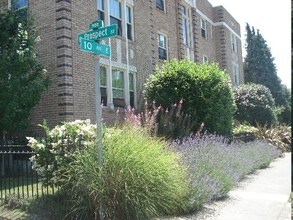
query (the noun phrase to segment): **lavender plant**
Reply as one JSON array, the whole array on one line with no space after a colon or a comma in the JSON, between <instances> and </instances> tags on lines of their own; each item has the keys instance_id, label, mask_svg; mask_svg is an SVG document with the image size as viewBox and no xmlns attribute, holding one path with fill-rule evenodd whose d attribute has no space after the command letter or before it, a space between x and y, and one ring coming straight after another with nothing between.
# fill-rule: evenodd
<instances>
[{"instance_id":1,"label":"lavender plant","mask_svg":"<svg viewBox=\"0 0 293 220\"><path fill-rule=\"evenodd\" d=\"M193 195L192 206L196 208L209 201L223 197L246 175L253 172L256 169L263 168L269 165L272 160L277 157L279 153L276 148L264 141L258 141L250 142L245 144L240 142L233 142L229 144L227 139L221 136L204 134L203 136L188 137L182 141L175 140L170 147L182 156L182 161L189 171L189 179L193 187Z\"/></svg>"}]
</instances>

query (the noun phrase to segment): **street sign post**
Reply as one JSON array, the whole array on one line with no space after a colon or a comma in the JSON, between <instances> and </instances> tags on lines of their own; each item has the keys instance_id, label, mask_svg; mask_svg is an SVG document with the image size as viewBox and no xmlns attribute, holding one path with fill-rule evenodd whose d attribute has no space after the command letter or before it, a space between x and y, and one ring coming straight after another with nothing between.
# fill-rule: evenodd
<instances>
[{"instance_id":1,"label":"street sign post","mask_svg":"<svg viewBox=\"0 0 293 220\"><path fill-rule=\"evenodd\" d=\"M99 44L93 41L84 39L81 39L80 49L86 52L88 52L101 55L108 57L110 57L111 53L111 51L110 46L102 44Z\"/></svg>"},{"instance_id":2,"label":"street sign post","mask_svg":"<svg viewBox=\"0 0 293 220\"><path fill-rule=\"evenodd\" d=\"M103 165L103 157L102 136L102 114L101 103L100 80L100 65L99 60L101 55L108 57L112 56L111 55L111 50L110 46L98 43L97 41L111 37L117 36L117 25L111 25L106 27L102 27L104 22L100 21L97 21L90 24L89 23L89 27L90 31L82 33L78 35L78 43L81 50L87 52L95 54L95 64L94 68L95 72L95 90L96 98L95 96L96 104L96 112L97 134L97 147L98 163L101 168ZM103 209L103 202L101 198L100 204L99 215L101 220L104 220Z\"/></svg>"},{"instance_id":3,"label":"street sign post","mask_svg":"<svg viewBox=\"0 0 293 220\"><path fill-rule=\"evenodd\" d=\"M96 30L92 30L78 35L78 42L80 45L81 39L83 39L95 41L105 39L110 37L117 36L117 25L115 24L116 25L112 25L105 27L100 28Z\"/></svg>"}]
</instances>

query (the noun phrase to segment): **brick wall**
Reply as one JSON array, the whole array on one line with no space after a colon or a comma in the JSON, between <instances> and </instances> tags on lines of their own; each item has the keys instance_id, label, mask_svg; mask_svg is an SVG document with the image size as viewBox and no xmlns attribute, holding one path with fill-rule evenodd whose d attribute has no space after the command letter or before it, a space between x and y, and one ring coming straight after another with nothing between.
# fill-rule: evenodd
<instances>
[{"instance_id":1,"label":"brick wall","mask_svg":"<svg viewBox=\"0 0 293 220\"><path fill-rule=\"evenodd\" d=\"M168 59L181 59L185 56L187 49L192 53L195 61L202 62L202 57L207 56L209 60L219 62L221 68L231 72L231 60L235 58L231 57L231 31L224 26L216 24L223 21L240 36L240 26L230 14L222 7L213 7L207 0L196 0L196 9L191 1L179 0L166 0L166 10L162 11L156 7L156 1L152 0L136 1L127 0L128 4L133 4L133 17L134 39L131 41L119 36L104 40L104 44L111 44L112 58L101 58L101 63L108 68L110 64L115 68L136 73L136 86L138 107L142 107L144 102L142 93L146 79L154 72L156 66L162 64L158 57L158 32L168 37ZM96 0L48 0L44 1L30 0L29 5L30 12L35 16L35 25L38 29L41 40L36 47L41 62L45 67L51 79L51 86L43 96L42 100L35 108L32 115L31 122L33 132L39 132L37 125L46 119L51 128L61 121L79 119L90 119L94 124L95 120L95 104L94 55L80 51L77 41L77 35L88 30L88 24L96 20L97 11L96 6ZM184 4L191 7L193 45L189 48L182 44L181 16L179 12L179 4ZM200 19L203 15L207 20L207 39L203 38L200 31ZM103 109L103 120L109 122L114 116L116 111L107 107ZM237 57L241 73L240 81L243 82L241 45L239 40ZM4 1L0 1L0 8L6 7Z\"/></svg>"}]
</instances>

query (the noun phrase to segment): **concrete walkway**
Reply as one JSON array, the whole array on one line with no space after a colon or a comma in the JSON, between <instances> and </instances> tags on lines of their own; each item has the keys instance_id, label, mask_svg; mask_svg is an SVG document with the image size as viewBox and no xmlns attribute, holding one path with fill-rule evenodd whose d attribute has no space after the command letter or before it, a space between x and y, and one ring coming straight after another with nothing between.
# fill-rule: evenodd
<instances>
[{"instance_id":1,"label":"concrete walkway","mask_svg":"<svg viewBox=\"0 0 293 220\"><path fill-rule=\"evenodd\" d=\"M198 220L291 220L291 204L289 200L291 189L291 153L286 153L285 157L276 159L268 168L256 171L256 173L250 175L240 183L238 187L228 193L228 198L223 200L214 202L210 204L205 205L201 211L191 216L187 216L178 218L173 218L171 219L183 220L187 219Z\"/></svg>"},{"instance_id":2,"label":"concrete walkway","mask_svg":"<svg viewBox=\"0 0 293 220\"><path fill-rule=\"evenodd\" d=\"M289 200L291 189L291 154L287 153L284 158L279 158L273 162L269 168L257 172L256 175L253 175L238 188L229 193L230 198L230 203L221 210L215 218L217 220L291 220L291 204Z\"/></svg>"}]
</instances>

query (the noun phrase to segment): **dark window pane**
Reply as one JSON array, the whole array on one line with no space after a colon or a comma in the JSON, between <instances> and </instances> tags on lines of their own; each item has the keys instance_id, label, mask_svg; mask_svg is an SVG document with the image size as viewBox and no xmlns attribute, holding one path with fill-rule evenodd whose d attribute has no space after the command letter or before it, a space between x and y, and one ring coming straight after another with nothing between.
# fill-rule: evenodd
<instances>
[{"instance_id":1,"label":"dark window pane","mask_svg":"<svg viewBox=\"0 0 293 220\"><path fill-rule=\"evenodd\" d=\"M156 7L163 11L164 11L164 1L162 0L156 0Z\"/></svg>"},{"instance_id":2,"label":"dark window pane","mask_svg":"<svg viewBox=\"0 0 293 220\"><path fill-rule=\"evenodd\" d=\"M159 48L159 59L164 60L168 59L167 58L167 51L165 49L161 48Z\"/></svg>"},{"instance_id":3,"label":"dark window pane","mask_svg":"<svg viewBox=\"0 0 293 220\"><path fill-rule=\"evenodd\" d=\"M134 105L134 92L130 92L130 105L133 109Z\"/></svg>"},{"instance_id":4,"label":"dark window pane","mask_svg":"<svg viewBox=\"0 0 293 220\"><path fill-rule=\"evenodd\" d=\"M104 12L100 11L98 11L98 17L97 15L98 19L98 20L102 20L104 23Z\"/></svg>"},{"instance_id":5,"label":"dark window pane","mask_svg":"<svg viewBox=\"0 0 293 220\"><path fill-rule=\"evenodd\" d=\"M117 24L118 30L118 35L122 36L122 27L121 20L119 20L111 16L110 17L110 23L111 25L116 24Z\"/></svg>"},{"instance_id":6,"label":"dark window pane","mask_svg":"<svg viewBox=\"0 0 293 220\"><path fill-rule=\"evenodd\" d=\"M132 40L132 25L128 24L127 25L127 38L130 40Z\"/></svg>"},{"instance_id":7,"label":"dark window pane","mask_svg":"<svg viewBox=\"0 0 293 220\"><path fill-rule=\"evenodd\" d=\"M101 103L104 105L102 106L107 106L107 89L105 88L100 88L101 94Z\"/></svg>"},{"instance_id":8,"label":"dark window pane","mask_svg":"<svg viewBox=\"0 0 293 220\"><path fill-rule=\"evenodd\" d=\"M206 38L206 31L203 29L201 29L201 33L202 37Z\"/></svg>"}]
</instances>

